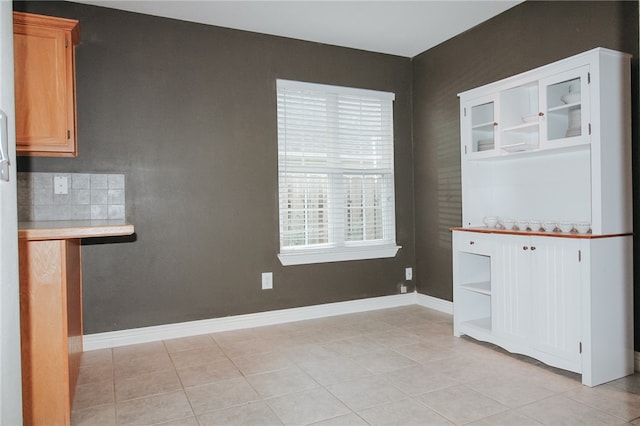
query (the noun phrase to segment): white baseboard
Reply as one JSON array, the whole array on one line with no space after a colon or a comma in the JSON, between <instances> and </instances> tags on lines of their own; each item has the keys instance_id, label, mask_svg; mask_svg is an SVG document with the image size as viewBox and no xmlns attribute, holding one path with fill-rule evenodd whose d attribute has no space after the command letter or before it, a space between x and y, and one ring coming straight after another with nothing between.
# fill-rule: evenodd
<instances>
[{"instance_id":1,"label":"white baseboard","mask_svg":"<svg viewBox=\"0 0 640 426\"><path fill-rule=\"evenodd\" d=\"M418 293L416 293L416 303L418 305L436 310L453 315L453 302Z\"/></svg>"},{"instance_id":2,"label":"white baseboard","mask_svg":"<svg viewBox=\"0 0 640 426\"><path fill-rule=\"evenodd\" d=\"M83 349L87 351L176 338L192 336L217 332L264 326L303 320L396 307L417 304L416 293L406 293L397 295L385 296L341 302L264 312L187 322L92 334L83 336ZM429 302L435 305L440 306L434 302Z\"/></svg>"}]
</instances>

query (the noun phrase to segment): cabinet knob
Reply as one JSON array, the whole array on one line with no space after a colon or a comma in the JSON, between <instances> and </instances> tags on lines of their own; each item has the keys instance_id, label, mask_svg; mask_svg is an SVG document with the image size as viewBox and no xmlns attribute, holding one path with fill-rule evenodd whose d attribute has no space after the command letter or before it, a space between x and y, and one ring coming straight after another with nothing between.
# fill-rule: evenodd
<instances>
[{"instance_id":1,"label":"cabinet knob","mask_svg":"<svg viewBox=\"0 0 640 426\"><path fill-rule=\"evenodd\" d=\"M528 250L528 247L527 246L523 246L523 250L526 250L524 251Z\"/></svg>"},{"instance_id":2,"label":"cabinet knob","mask_svg":"<svg viewBox=\"0 0 640 426\"><path fill-rule=\"evenodd\" d=\"M494 121L493 126L498 126L498 124L499 123L495 122Z\"/></svg>"},{"instance_id":3,"label":"cabinet knob","mask_svg":"<svg viewBox=\"0 0 640 426\"><path fill-rule=\"evenodd\" d=\"M536 248L535 246L531 246L531 250L533 251L537 249Z\"/></svg>"},{"instance_id":4,"label":"cabinet knob","mask_svg":"<svg viewBox=\"0 0 640 426\"><path fill-rule=\"evenodd\" d=\"M469 243L470 245L474 245L476 243L474 241L470 241Z\"/></svg>"},{"instance_id":5,"label":"cabinet knob","mask_svg":"<svg viewBox=\"0 0 640 426\"><path fill-rule=\"evenodd\" d=\"M539 116L541 117L545 115L544 114L543 112L539 112L538 115Z\"/></svg>"}]
</instances>

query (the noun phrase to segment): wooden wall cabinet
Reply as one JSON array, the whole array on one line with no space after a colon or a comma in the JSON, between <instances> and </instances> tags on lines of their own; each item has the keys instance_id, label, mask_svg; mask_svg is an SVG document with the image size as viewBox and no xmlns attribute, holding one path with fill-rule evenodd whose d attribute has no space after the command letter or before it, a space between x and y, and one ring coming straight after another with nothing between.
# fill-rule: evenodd
<instances>
[{"instance_id":1,"label":"wooden wall cabinet","mask_svg":"<svg viewBox=\"0 0 640 426\"><path fill-rule=\"evenodd\" d=\"M16 147L18 155L33 156L63 156L72 157L77 155L75 60L75 45L79 43L79 22L75 20L45 16L19 12L14 12L14 50L16 121Z\"/></svg>"},{"instance_id":2,"label":"wooden wall cabinet","mask_svg":"<svg viewBox=\"0 0 640 426\"><path fill-rule=\"evenodd\" d=\"M462 202L463 224L453 232L454 333L493 343L513 352L525 354L557 367L581 373L584 385L595 386L633 373L633 263L632 256L630 55L602 48L597 48L560 61L460 94ZM586 222L589 233L560 232L550 229L540 230L540 221L553 224ZM512 219L503 223L524 223L521 228L486 228L483 221L488 216Z\"/></svg>"}]
</instances>

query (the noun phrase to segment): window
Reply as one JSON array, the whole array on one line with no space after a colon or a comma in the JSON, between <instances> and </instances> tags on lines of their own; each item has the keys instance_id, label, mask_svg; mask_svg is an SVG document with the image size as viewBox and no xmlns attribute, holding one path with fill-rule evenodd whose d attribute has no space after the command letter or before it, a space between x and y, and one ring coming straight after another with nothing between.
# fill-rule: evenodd
<instances>
[{"instance_id":1,"label":"window","mask_svg":"<svg viewBox=\"0 0 640 426\"><path fill-rule=\"evenodd\" d=\"M277 89L279 196L280 260L285 265L390 257L394 257L399 248L395 241L395 219L393 141L393 106L394 94L390 93L282 80L277 80Z\"/></svg>"}]
</instances>

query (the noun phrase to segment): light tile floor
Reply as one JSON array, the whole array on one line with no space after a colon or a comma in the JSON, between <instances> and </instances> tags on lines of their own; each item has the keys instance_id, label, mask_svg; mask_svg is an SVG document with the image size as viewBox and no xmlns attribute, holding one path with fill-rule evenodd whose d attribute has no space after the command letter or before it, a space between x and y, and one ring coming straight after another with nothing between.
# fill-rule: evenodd
<instances>
[{"instance_id":1,"label":"light tile floor","mask_svg":"<svg viewBox=\"0 0 640 426\"><path fill-rule=\"evenodd\" d=\"M452 316L414 305L405 307L136 345L84 353L76 394L72 419L74 425L289 425L430 425L453 424L491 425L640 425L640 373L593 388L582 386L578 375L548 367L529 358L509 354L498 348L466 338L452 337Z\"/></svg>"}]
</instances>

